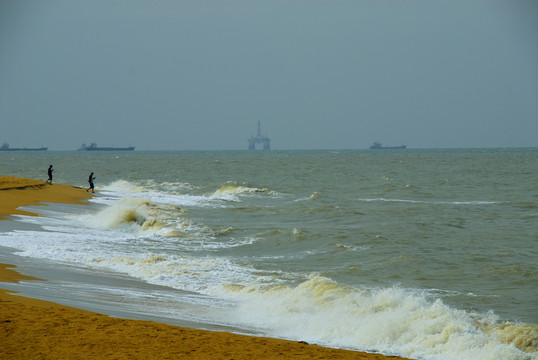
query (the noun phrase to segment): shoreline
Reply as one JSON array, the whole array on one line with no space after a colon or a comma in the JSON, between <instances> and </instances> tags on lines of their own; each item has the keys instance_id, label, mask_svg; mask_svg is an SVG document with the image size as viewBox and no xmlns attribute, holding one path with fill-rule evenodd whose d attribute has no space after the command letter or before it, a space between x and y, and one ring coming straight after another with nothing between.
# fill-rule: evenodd
<instances>
[{"instance_id":1,"label":"shoreline","mask_svg":"<svg viewBox=\"0 0 538 360\"><path fill-rule=\"evenodd\" d=\"M87 200L91 198L92 194L85 191L85 189L73 186L61 184L49 184L41 180L4 176L0 176L0 197L2 201L0 203L0 220L8 218L11 215L19 215L40 216L29 211L20 210L19 208L23 206L38 205L46 205L47 202L55 203L74 204L87 204Z\"/></svg>"},{"instance_id":2,"label":"shoreline","mask_svg":"<svg viewBox=\"0 0 538 360\"><path fill-rule=\"evenodd\" d=\"M41 359L56 358L104 358L124 359L131 358L158 359L180 358L185 359L291 359L362 359L366 360L403 359L398 357L349 350L330 348L294 341L263 337L240 335L228 332L201 330L170 325L152 321L124 319L61 305L51 302L15 295L15 291L3 290L0 283L0 342L2 346L0 358L37 358ZM38 216L38 214L18 209L22 206L44 205L48 202L75 204L87 204L87 200L93 196L84 189L62 184L48 184L40 180L0 176L0 220L16 214ZM41 281L45 280L25 275L16 270L16 265L0 264L0 282Z\"/></svg>"}]
</instances>

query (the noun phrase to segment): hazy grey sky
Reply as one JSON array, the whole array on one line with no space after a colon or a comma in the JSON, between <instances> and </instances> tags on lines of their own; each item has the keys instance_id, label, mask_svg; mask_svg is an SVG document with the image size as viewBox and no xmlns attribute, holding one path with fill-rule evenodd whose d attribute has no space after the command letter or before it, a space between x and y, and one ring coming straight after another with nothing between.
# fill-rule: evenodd
<instances>
[{"instance_id":1,"label":"hazy grey sky","mask_svg":"<svg viewBox=\"0 0 538 360\"><path fill-rule=\"evenodd\" d=\"M49 146L50 150L75 150L83 142L95 141L100 145L136 145L137 149L220 150L247 149L247 139L256 133L258 120L262 121L262 132L272 139L272 149L361 149L380 139L386 145L406 144L413 148L538 146L538 0L422 0L322 0L169 1L109 0L0 0L0 140L15 146Z\"/></svg>"}]
</instances>

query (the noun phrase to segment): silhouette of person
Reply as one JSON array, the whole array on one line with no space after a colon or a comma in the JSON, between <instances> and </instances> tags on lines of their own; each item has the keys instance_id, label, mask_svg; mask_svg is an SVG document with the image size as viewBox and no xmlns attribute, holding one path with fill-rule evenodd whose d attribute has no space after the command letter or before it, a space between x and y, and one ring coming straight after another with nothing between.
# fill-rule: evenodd
<instances>
[{"instance_id":1,"label":"silhouette of person","mask_svg":"<svg viewBox=\"0 0 538 360\"><path fill-rule=\"evenodd\" d=\"M88 187L87 192L91 189L93 194L94 192L94 186L93 179L94 181L95 177L93 177L94 172L91 172L89 176L88 183L89 181L89 189Z\"/></svg>"},{"instance_id":2,"label":"silhouette of person","mask_svg":"<svg viewBox=\"0 0 538 360\"><path fill-rule=\"evenodd\" d=\"M53 166L54 165L50 165L48 169L48 180L45 182L52 184L52 179L53 177L52 172L54 171Z\"/></svg>"}]
</instances>

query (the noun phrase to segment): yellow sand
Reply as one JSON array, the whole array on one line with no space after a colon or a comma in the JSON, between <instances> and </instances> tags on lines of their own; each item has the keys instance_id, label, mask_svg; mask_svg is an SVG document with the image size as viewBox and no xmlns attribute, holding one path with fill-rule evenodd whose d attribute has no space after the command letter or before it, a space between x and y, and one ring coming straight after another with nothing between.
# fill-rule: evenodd
<instances>
[{"instance_id":1,"label":"yellow sand","mask_svg":"<svg viewBox=\"0 0 538 360\"><path fill-rule=\"evenodd\" d=\"M233 359L237 360L272 359L394 359L398 358L346 350L326 348L304 343L277 339L245 336L224 332L215 332L184 328L148 321L120 319L39 300L21 297L0 289L0 359ZM22 205L34 205L44 202L83 203L90 195L82 189L60 184L47 185L43 181L0 176L0 218L13 214L30 214L17 208ZM40 281L13 270L13 265L0 264L0 282Z\"/></svg>"},{"instance_id":2,"label":"yellow sand","mask_svg":"<svg viewBox=\"0 0 538 360\"><path fill-rule=\"evenodd\" d=\"M32 205L39 205L48 202L76 204L83 204L85 199L89 199L92 195L83 189L68 185L58 184L49 184L43 181L39 180L4 176L0 176L0 219L5 218L12 214L36 215L27 211L19 210L18 207Z\"/></svg>"}]
</instances>

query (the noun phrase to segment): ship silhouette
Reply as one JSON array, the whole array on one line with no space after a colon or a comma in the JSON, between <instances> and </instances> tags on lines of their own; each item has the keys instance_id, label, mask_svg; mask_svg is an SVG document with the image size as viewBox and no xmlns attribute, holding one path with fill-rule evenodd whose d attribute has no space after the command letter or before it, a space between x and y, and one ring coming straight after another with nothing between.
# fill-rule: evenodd
<instances>
[{"instance_id":1,"label":"ship silhouette","mask_svg":"<svg viewBox=\"0 0 538 360\"><path fill-rule=\"evenodd\" d=\"M98 147L96 143L92 142L88 147L84 142L82 145L77 151L132 151L136 148L134 146L124 147Z\"/></svg>"}]
</instances>

